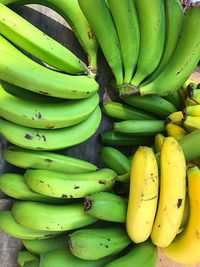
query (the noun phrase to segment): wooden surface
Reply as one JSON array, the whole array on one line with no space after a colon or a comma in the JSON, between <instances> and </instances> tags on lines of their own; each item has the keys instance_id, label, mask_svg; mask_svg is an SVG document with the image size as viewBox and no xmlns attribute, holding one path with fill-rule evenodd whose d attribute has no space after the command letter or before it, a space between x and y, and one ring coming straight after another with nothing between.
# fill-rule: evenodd
<instances>
[{"instance_id":1,"label":"wooden surface","mask_svg":"<svg viewBox=\"0 0 200 267\"><path fill-rule=\"evenodd\" d=\"M17 8L16 11L46 33L67 47L83 60L86 62L86 56L78 43L73 33L69 28L67 24L59 15L47 8L36 5L29 5L29 6ZM99 153L101 146L98 136L100 132L111 128L110 120L104 116L97 133L85 143L67 150L58 151L61 153L69 155L87 160L96 164L100 167L103 166L99 158ZM0 267L17 267L16 259L18 250L22 248L20 241L10 237L2 232L0 232ZM105 91L108 87L108 82L111 77L110 71L102 55L99 56L99 79L101 99ZM16 168L5 162L2 157L2 150L6 143L4 139L0 137L0 173L11 171L20 172L20 173L24 172L18 168ZM182 266L189 267L189 265L180 265L173 263L164 257L161 251L158 252L158 262L157 267L178 267ZM0 193L0 210L5 210L10 208L12 204L12 200L5 196L4 194ZM200 267L200 263L195 265L190 265L194 267ZM126 267L132 267L130 266L123 266Z\"/></svg>"}]
</instances>

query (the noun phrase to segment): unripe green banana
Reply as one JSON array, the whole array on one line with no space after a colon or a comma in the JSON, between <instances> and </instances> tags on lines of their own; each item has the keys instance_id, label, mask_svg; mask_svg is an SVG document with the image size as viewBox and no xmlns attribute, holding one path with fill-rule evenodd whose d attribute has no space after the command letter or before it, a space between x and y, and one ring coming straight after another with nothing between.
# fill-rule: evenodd
<instances>
[{"instance_id":1,"label":"unripe green banana","mask_svg":"<svg viewBox=\"0 0 200 267\"><path fill-rule=\"evenodd\" d=\"M11 83L28 90L36 92L40 94L62 98L67 99L77 99L86 98L91 96L96 93L98 89L98 85L96 81L92 78L87 76L77 76L69 75L52 70L49 69L37 63L26 56L16 48L10 44L7 40L0 36L0 55L1 59L0 64L0 79L5 81Z\"/></svg>"},{"instance_id":2,"label":"unripe green banana","mask_svg":"<svg viewBox=\"0 0 200 267\"><path fill-rule=\"evenodd\" d=\"M84 211L83 205L79 204L57 205L51 205L42 203L25 201L16 201L12 208L12 213L16 221L22 225L36 230L57 231L64 232L62 231L70 230L82 227L91 224L97 220L86 214Z\"/></svg>"},{"instance_id":3,"label":"unripe green banana","mask_svg":"<svg viewBox=\"0 0 200 267\"><path fill-rule=\"evenodd\" d=\"M141 266L150 267L154 267L156 266L157 258L157 250L156 246L153 245L151 241L147 240L149 241L146 241L131 247L131 249L123 256L114 260L111 262L105 265L104 267L129 267L127 266L136 267L143 267Z\"/></svg>"},{"instance_id":4,"label":"unripe green banana","mask_svg":"<svg viewBox=\"0 0 200 267\"><path fill-rule=\"evenodd\" d=\"M85 211L90 215L93 217L103 220L108 221L121 223L125 223L126 217L127 204L127 200L117 195L111 194L113 193L103 192L98 192L100 193L95 193L88 196L84 199Z\"/></svg>"},{"instance_id":5,"label":"unripe green banana","mask_svg":"<svg viewBox=\"0 0 200 267\"><path fill-rule=\"evenodd\" d=\"M111 101L103 104L103 111L109 116L116 119L123 120L127 120L131 119L135 120L150 119L148 120L156 119L156 117L144 111L134 108L131 107L127 105L116 102Z\"/></svg>"},{"instance_id":6,"label":"unripe green banana","mask_svg":"<svg viewBox=\"0 0 200 267\"><path fill-rule=\"evenodd\" d=\"M25 263L24 267L39 267L39 260L37 259L35 260L29 261Z\"/></svg>"},{"instance_id":7,"label":"unripe green banana","mask_svg":"<svg viewBox=\"0 0 200 267\"><path fill-rule=\"evenodd\" d=\"M118 34L120 43L122 57L123 61L124 69L124 83L129 83L131 80L136 68L139 54L140 44L140 33L138 17L135 4L135 1L129 0L108 0L108 5L112 14Z\"/></svg>"},{"instance_id":8,"label":"unripe green banana","mask_svg":"<svg viewBox=\"0 0 200 267\"><path fill-rule=\"evenodd\" d=\"M114 123L114 131L125 134L129 134L133 136L152 136L157 133L163 132L165 129L165 124L163 120L128 120L126 121L118 122Z\"/></svg>"},{"instance_id":9,"label":"unripe green banana","mask_svg":"<svg viewBox=\"0 0 200 267\"><path fill-rule=\"evenodd\" d=\"M45 195L53 197L62 198L79 198L84 197L89 194L97 192L110 190L114 185L117 174L110 169L103 168L93 172L76 174L65 174L52 171L44 170L30 170L32 169L27 170L24 176L25 177L25 181L30 188L36 192Z\"/></svg>"},{"instance_id":10,"label":"unripe green banana","mask_svg":"<svg viewBox=\"0 0 200 267\"><path fill-rule=\"evenodd\" d=\"M74 74L81 73L88 73L87 68L83 62L75 56L72 52L50 37L48 36L19 15L14 12L6 6L0 3L0 34L4 36L9 40L15 44L41 60L58 69L66 72Z\"/></svg>"},{"instance_id":11,"label":"unripe green banana","mask_svg":"<svg viewBox=\"0 0 200 267\"><path fill-rule=\"evenodd\" d=\"M120 46L116 29L111 15L108 7L105 1L99 0L78 0L80 6L84 14L91 25L94 32L101 48L110 67L116 79L117 85L123 84L123 70Z\"/></svg>"},{"instance_id":12,"label":"unripe green banana","mask_svg":"<svg viewBox=\"0 0 200 267\"><path fill-rule=\"evenodd\" d=\"M85 173L95 171L99 168L91 163L84 160L79 159L64 155L51 152L41 151L37 151L25 149L15 146L9 146L3 149L3 158L11 164L21 168L29 169L29 168L33 169L37 169L50 170L65 173Z\"/></svg>"},{"instance_id":13,"label":"unripe green banana","mask_svg":"<svg viewBox=\"0 0 200 267\"><path fill-rule=\"evenodd\" d=\"M157 95L149 95L147 96L142 97L138 96L132 96L124 98L123 100L131 106L137 108L141 109L154 114L160 118L161 118L165 119L168 115L176 111L176 108L172 103L165 99Z\"/></svg>"},{"instance_id":14,"label":"unripe green banana","mask_svg":"<svg viewBox=\"0 0 200 267\"><path fill-rule=\"evenodd\" d=\"M92 229L80 230L76 231L69 235L69 241L68 239L69 248L73 255L79 258L89 260L94 260L102 258L110 255L114 255L121 251L129 245L131 241L128 237L124 228L120 226L116 226Z\"/></svg>"},{"instance_id":15,"label":"unripe green banana","mask_svg":"<svg viewBox=\"0 0 200 267\"><path fill-rule=\"evenodd\" d=\"M93 135L96 131L99 125L101 118L101 112L98 106L95 111L84 121L76 125L59 129L54 129L56 130L50 129L36 129L30 128L23 126L18 125L0 118L0 133L10 142L21 147L34 150L56 150L73 146L83 142Z\"/></svg>"},{"instance_id":16,"label":"unripe green banana","mask_svg":"<svg viewBox=\"0 0 200 267\"><path fill-rule=\"evenodd\" d=\"M119 133L112 131L107 131L102 133L101 134L101 140L104 145L117 146L126 146L133 145L131 146L138 145L142 145L153 144L153 138L145 136L128 136L124 134Z\"/></svg>"},{"instance_id":17,"label":"unripe green banana","mask_svg":"<svg viewBox=\"0 0 200 267\"><path fill-rule=\"evenodd\" d=\"M88 98L84 99L67 101L63 102L53 103L41 103L34 101L27 101L17 97L13 96L5 91L0 84L0 116L7 120L20 125L33 128L48 129L52 129L68 127L79 123L83 121L88 118L91 113L95 110L99 102L99 98L98 93Z\"/></svg>"},{"instance_id":18,"label":"unripe green banana","mask_svg":"<svg viewBox=\"0 0 200 267\"><path fill-rule=\"evenodd\" d=\"M17 259L17 263L18 263L20 267L24 267L26 263L27 262L37 259L37 257L29 252L30 251L23 250L21 251L19 251L18 254Z\"/></svg>"},{"instance_id":19,"label":"unripe green banana","mask_svg":"<svg viewBox=\"0 0 200 267\"><path fill-rule=\"evenodd\" d=\"M49 231L46 229L42 231L29 228L25 227L22 225L17 223L14 218L11 212L12 211L0 211L0 230L1 230L7 234L15 238L23 239L36 240L43 239L47 239L55 236L59 234L59 232L57 231ZM29 210L27 214L30 213L30 210Z\"/></svg>"}]
</instances>

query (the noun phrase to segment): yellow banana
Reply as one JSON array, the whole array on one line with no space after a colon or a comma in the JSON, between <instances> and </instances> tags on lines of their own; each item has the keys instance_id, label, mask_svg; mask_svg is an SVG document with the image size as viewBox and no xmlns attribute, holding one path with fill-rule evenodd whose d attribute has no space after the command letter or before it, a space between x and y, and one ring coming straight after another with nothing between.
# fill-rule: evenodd
<instances>
[{"instance_id":1,"label":"yellow banana","mask_svg":"<svg viewBox=\"0 0 200 267\"><path fill-rule=\"evenodd\" d=\"M155 138L154 143L156 152L160 152L164 141L165 137L163 134L159 133L155 136Z\"/></svg>"},{"instance_id":2,"label":"yellow banana","mask_svg":"<svg viewBox=\"0 0 200 267\"><path fill-rule=\"evenodd\" d=\"M166 122L168 122L181 126L184 118L184 115L182 111L177 111L172 113L167 117Z\"/></svg>"},{"instance_id":3,"label":"yellow banana","mask_svg":"<svg viewBox=\"0 0 200 267\"><path fill-rule=\"evenodd\" d=\"M171 123L167 124L166 127L167 135L173 137L177 140L179 140L186 135L187 135L187 133L181 126Z\"/></svg>"},{"instance_id":4,"label":"yellow banana","mask_svg":"<svg viewBox=\"0 0 200 267\"><path fill-rule=\"evenodd\" d=\"M200 117L187 116L185 120L184 121L183 125L185 129L189 132L196 131L194 130L200 129Z\"/></svg>"}]
</instances>

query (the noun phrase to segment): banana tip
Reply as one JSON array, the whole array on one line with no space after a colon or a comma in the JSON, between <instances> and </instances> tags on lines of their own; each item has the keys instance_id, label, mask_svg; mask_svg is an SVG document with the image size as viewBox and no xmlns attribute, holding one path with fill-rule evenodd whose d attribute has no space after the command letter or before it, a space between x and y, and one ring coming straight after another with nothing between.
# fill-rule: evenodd
<instances>
[{"instance_id":1,"label":"banana tip","mask_svg":"<svg viewBox=\"0 0 200 267\"><path fill-rule=\"evenodd\" d=\"M92 203L91 199L87 198L85 198L84 201L84 210L85 212L89 211L92 207Z\"/></svg>"},{"instance_id":2,"label":"banana tip","mask_svg":"<svg viewBox=\"0 0 200 267\"><path fill-rule=\"evenodd\" d=\"M138 86L136 86L129 84L124 84L120 86L119 87L119 93L121 98L125 98L131 96L140 96L140 90Z\"/></svg>"}]
</instances>

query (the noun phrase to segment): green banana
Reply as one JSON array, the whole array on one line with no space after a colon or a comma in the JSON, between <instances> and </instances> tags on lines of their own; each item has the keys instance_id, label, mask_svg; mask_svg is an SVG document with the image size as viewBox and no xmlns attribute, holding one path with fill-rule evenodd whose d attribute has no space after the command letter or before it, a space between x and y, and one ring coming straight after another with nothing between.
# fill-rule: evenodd
<instances>
[{"instance_id":1,"label":"green banana","mask_svg":"<svg viewBox=\"0 0 200 267\"><path fill-rule=\"evenodd\" d=\"M123 70L121 54L120 50L120 46L116 29L111 15L107 5L105 1L99 0L78 0L80 6L84 14L91 25L94 32L101 48L110 67L115 77L118 86L123 83Z\"/></svg>"},{"instance_id":2,"label":"green banana","mask_svg":"<svg viewBox=\"0 0 200 267\"><path fill-rule=\"evenodd\" d=\"M165 129L165 122L162 120L126 120L128 121L123 121L114 123L114 131L125 134L129 134L133 136L151 136L157 133L163 132Z\"/></svg>"},{"instance_id":3,"label":"green banana","mask_svg":"<svg viewBox=\"0 0 200 267\"><path fill-rule=\"evenodd\" d=\"M131 165L130 161L123 153L116 149L111 147L104 147L101 149L100 156L103 161L109 168L113 170L119 175L125 174L126 173L130 171L130 167Z\"/></svg>"},{"instance_id":4,"label":"green banana","mask_svg":"<svg viewBox=\"0 0 200 267\"><path fill-rule=\"evenodd\" d=\"M105 114L113 118L121 120L127 120L131 119L138 120L147 119L151 120L156 118L152 115L144 111L134 108L131 107L127 105L116 102L111 101L109 102L105 102L103 105L103 110Z\"/></svg>"},{"instance_id":5,"label":"green banana","mask_svg":"<svg viewBox=\"0 0 200 267\"><path fill-rule=\"evenodd\" d=\"M52 129L68 127L79 123L83 121L88 118L91 113L95 110L98 105L99 97L97 93L89 98L55 103L39 103L35 101L27 101L17 97L13 96L5 91L0 84L0 116L14 123L24 126L33 128L48 129Z\"/></svg>"},{"instance_id":6,"label":"green banana","mask_svg":"<svg viewBox=\"0 0 200 267\"><path fill-rule=\"evenodd\" d=\"M3 158L10 163L15 166L27 169L29 168L34 169L43 169L66 173L85 173L95 171L99 168L91 163L83 160L67 156L61 154L57 154L52 152L40 151L27 150L16 146L9 146L3 149Z\"/></svg>"},{"instance_id":7,"label":"green banana","mask_svg":"<svg viewBox=\"0 0 200 267\"><path fill-rule=\"evenodd\" d=\"M69 75L52 70L45 67L37 63L26 56L16 48L9 43L6 39L0 36L0 55L1 59L0 64L0 79L28 90L36 92L40 94L62 98L67 99L79 99L89 97L98 91L98 84L93 78L86 76L81 75L77 76Z\"/></svg>"},{"instance_id":8,"label":"green banana","mask_svg":"<svg viewBox=\"0 0 200 267\"><path fill-rule=\"evenodd\" d=\"M138 145L143 145L152 144L153 142L153 138L144 136L129 136L112 131L107 131L100 134L102 143L105 145L116 146L126 146L133 145L131 146Z\"/></svg>"},{"instance_id":9,"label":"green banana","mask_svg":"<svg viewBox=\"0 0 200 267\"><path fill-rule=\"evenodd\" d=\"M11 212L12 211L0 211L0 230L1 230L7 234L15 238L25 239L34 240L45 239L53 237L56 235L60 234L59 233L58 231L49 231L45 229L44 231L36 230L25 227L20 224L17 223L14 218ZM30 213L30 210L27 212Z\"/></svg>"},{"instance_id":10,"label":"green banana","mask_svg":"<svg viewBox=\"0 0 200 267\"><path fill-rule=\"evenodd\" d=\"M73 146L78 144L86 140L92 136L96 131L99 125L101 118L101 112L98 106L95 111L84 121L76 125L69 127L58 129L52 130L54 129L36 129L30 128L23 126L18 125L0 118L0 133L10 142L21 147L34 150L56 150Z\"/></svg>"},{"instance_id":11,"label":"green banana","mask_svg":"<svg viewBox=\"0 0 200 267\"><path fill-rule=\"evenodd\" d=\"M136 8L135 1L129 0L108 0L108 5L112 14L118 34L120 43L122 57L123 61L124 69L124 83L129 83L131 80L135 71L139 54L140 44L140 34L138 17Z\"/></svg>"},{"instance_id":12,"label":"green banana","mask_svg":"<svg viewBox=\"0 0 200 267\"><path fill-rule=\"evenodd\" d=\"M163 52L165 40L165 21L164 0L137 0L135 1L139 19L140 30L141 34L140 51L137 66L136 72L131 82L132 85L137 86L149 75L156 69L160 62Z\"/></svg>"},{"instance_id":13,"label":"green banana","mask_svg":"<svg viewBox=\"0 0 200 267\"><path fill-rule=\"evenodd\" d=\"M111 193L105 192L98 192L100 193L95 193L88 196L84 199L85 211L91 216L102 220L120 223L125 223L126 219L127 201L123 198L117 195L115 195Z\"/></svg>"},{"instance_id":14,"label":"green banana","mask_svg":"<svg viewBox=\"0 0 200 267\"><path fill-rule=\"evenodd\" d=\"M111 262L105 265L104 267L123 267L127 266L136 267L144 266L147 267L154 267L156 266L157 258L157 250L156 246L153 245L151 241L150 242L149 240L133 246L132 246L128 252L123 256L114 260Z\"/></svg>"},{"instance_id":15,"label":"green banana","mask_svg":"<svg viewBox=\"0 0 200 267\"><path fill-rule=\"evenodd\" d=\"M38 29L30 23L6 6L0 3L0 34L4 36L9 40L18 46L22 48L31 54L52 66L58 69L72 74L83 73L88 73L87 68L83 62L79 59L69 50L53 39L48 36L43 32Z\"/></svg>"},{"instance_id":16,"label":"green banana","mask_svg":"<svg viewBox=\"0 0 200 267\"><path fill-rule=\"evenodd\" d=\"M69 235L68 245L70 250L72 254L79 258L89 260L96 260L107 256L116 254L128 246L131 242L126 233L123 227L114 225L116 226L92 229L80 230L76 231Z\"/></svg>"},{"instance_id":17,"label":"green banana","mask_svg":"<svg viewBox=\"0 0 200 267\"><path fill-rule=\"evenodd\" d=\"M18 254L17 259L17 263L18 263L20 267L24 267L26 263L27 262L37 259L37 257L29 252L30 251L23 250L21 251L19 251Z\"/></svg>"},{"instance_id":18,"label":"green banana","mask_svg":"<svg viewBox=\"0 0 200 267\"><path fill-rule=\"evenodd\" d=\"M25 263L24 267L39 267L39 260L38 259L34 259L36 260L29 261Z\"/></svg>"},{"instance_id":19,"label":"green banana","mask_svg":"<svg viewBox=\"0 0 200 267\"><path fill-rule=\"evenodd\" d=\"M115 179L117 175L113 170L104 168L93 172L76 174L65 174L52 171L44 170L32 170L30 169L26 171L24 177L27 184L31 189L41 194L53 197L62 198L79 198L84 197L89 194L97 192L110 190L114 185Z\"/></svg>"},{"instance_id":20,"label":"green banana","mask_svg":"<svg viewBox=\"0 0 200 267\"><path fill-rule=\"evenodd\" d=\"M67 0L69 1L61 0L0 0L0 3L7 5L13 4L17 5L32 4L41 4L46 6L54 10L64 18L68 23L73 30L76 36L83 48L87 54L88 58L89 69L95 74L97 67L97 50L98 46L97 41L93 32L89 24L80 8L79 3L78 5L78 0Z\"/></svg>"},{"instance_id":21,"label":"green banana","mask_svg":"<svg viewBox=\"0 0 200 267\"><path fill-rule=\"evenodd\" d=\"M155 95L148 95L143 97L137 96L132 96L124 98L123 100L131 106L135 108L141 109L156 115L156 116L164 119L170 114L176 111L176 108L172 103L165 99L159 96Z\"/></svg>"},{"instance_id":22,"label":"green banana","mask_svg":"<svg viewBox=\"0 0 200 267\"><path fill-rule=\"evenodd\" d=\"M42 203L26 201L16 201L13 205L12 209L12 213L16 221L22 225L26 227L37 230L48 231L58 231L62 232L64 231L82 227L91 224L98 219L93 218L85 213L82 205L77 203L78 204L58 205L51 205Z\"/></svg>"},{"instance_id":23,"label":"green banana","mask_svg":"<svg viewBox=\"0 0 200 267\"><path fill-rule=\"evenodd\" d=\"M176 108L177 110L181 110L183 108L184 104L182 100L181 99L180 93L179 93L180 91L179 90L175 90L173 93L165 97L165 99L172 103Z\"/></svg>"},{"instance_id":24,"label":"green banana","mask_svg":"<svg viewBox=\"0 0 200 267\"><path fill-rule=\"evenodd\" d=\"M14 173L3 173L5 174L0 174L0 190L6 194L7 195L15 199L24 200L35 201L47 203L58 204L64 204L68 203L68 201L63 199L59 199L47 196L42 195L31 190L25 183L23 175L18 174Z\"/></svg>"}]
</instances>

